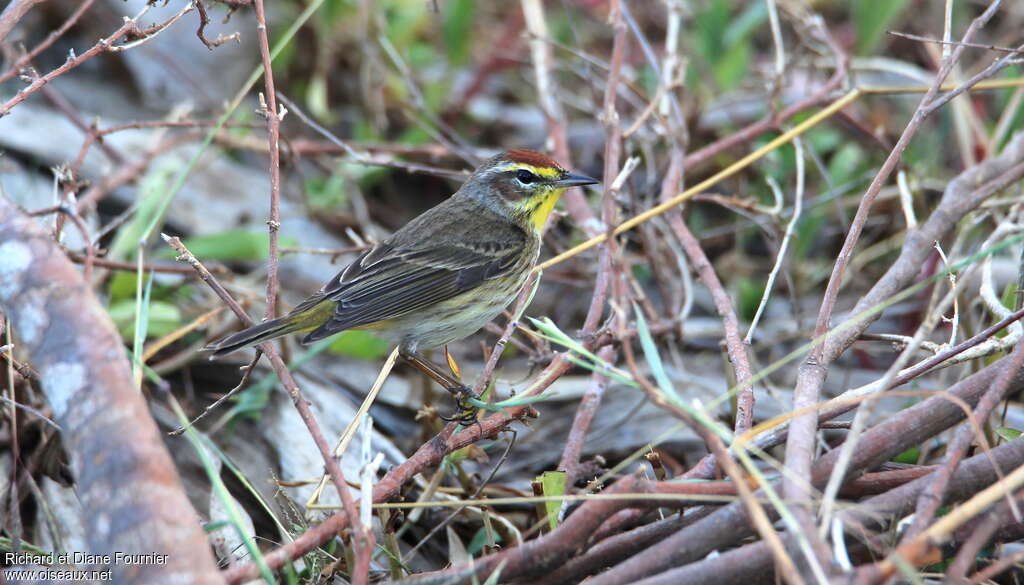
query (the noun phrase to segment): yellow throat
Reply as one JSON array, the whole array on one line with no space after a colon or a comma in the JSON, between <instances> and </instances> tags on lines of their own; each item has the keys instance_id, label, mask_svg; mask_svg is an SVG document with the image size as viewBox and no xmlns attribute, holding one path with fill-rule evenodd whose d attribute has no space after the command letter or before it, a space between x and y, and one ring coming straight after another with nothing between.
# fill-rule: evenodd
<instances>
[{"instance_id":1,"label":"yellow throat","mask_svg":"<svg viewBox=\"0 0 1024 585\"><path fill-rule=\"evenodd\" d=\"M528 203L529 208L528 213L529 221L538 232L542 230L547 219L553 210L559 199L564 192L566 188L555 188L535 198Z\"/></svg>"}]
</instances>

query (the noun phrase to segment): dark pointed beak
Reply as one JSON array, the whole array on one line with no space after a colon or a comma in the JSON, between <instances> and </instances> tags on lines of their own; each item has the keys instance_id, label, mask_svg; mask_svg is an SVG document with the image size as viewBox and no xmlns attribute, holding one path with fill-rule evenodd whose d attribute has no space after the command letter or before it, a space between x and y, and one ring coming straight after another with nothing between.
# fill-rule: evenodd
<instances>
[{"instance_id":1,"label":"dark pointed beak","mask_svg":"<svg viewBox=\"0 0 1024 585\"><path fill-rule=\"evenodd\" d=\"M559 187L570 187L581 186L600 183L599 180L580 174L569 173L564 176L556 181L555 180L555 185Z\"/></svg>"}]
</instances>

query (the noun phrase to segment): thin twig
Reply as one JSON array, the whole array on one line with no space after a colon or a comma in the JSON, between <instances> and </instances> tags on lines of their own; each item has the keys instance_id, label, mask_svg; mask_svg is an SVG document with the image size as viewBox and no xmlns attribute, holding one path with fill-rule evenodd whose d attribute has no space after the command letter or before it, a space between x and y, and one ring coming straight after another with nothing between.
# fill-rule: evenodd
<instances>
[{"instance_id":1,"label":"thin twig","mask_svg":"<svg viewBox=\"0 0 1024 585\"><path fill-rule=\"evenodd\" d=\"M203 411L189 422L187 426L181 426L167 433L171 436L177 436L182 434L190 427L192 427L203 419L247 386L250 377L257 363L262 356L262 352L258 348L256 353L248 365L241 368L243 374L238 384L222 396L212 403L205 407Z\"/></svg>"},{"instance_id":2,"label":"thin twig","mask_svg":"<svg viewBox=\"0 0 1024 585\"><path fill-rule=\"evenodd\" d=\"M846 268L861 234L872 206L883 185L895 168L903 152L929 112L928 108L935 102L941 85L963 53L964 47L960 46L943 63L927 93L925 94L893 149L863 196L834 265L824 293L813 334L816 339L827 334L835 305ZM815 449L817 425L817 416L809 413L794 418L790 424L785 454L785 464L791 474L784 477L784 495L792 504L810 538L818 534L810 528L814 525L810 509L810 495L805 484L792 478L808 478ZM825 353L826 344L822 343L813 348L799 368L793 399L793 411L817 404L829 361ZM974 20L963 35L963 40L969 40L997 11L1002 0L994 0L981 16Z\"/></svg>"},{"instance_id":3,"label":"thin twig","mask_svg":"<svg viewBox=\"0 0 1024 585\"><path fill-rule=\"evenodd\" d=\"M339 148L355 163L365 165L399 169L411 173L421 173L461 180L465 180L469 174L463 171L454 171L431 166L378 157L360 150L337 136L316 122L297 105L283 94L279 93L277 97L304 123ZM297 150L292 142L292 151Z\"/></svg>"},{"instance_id":4,"label":"thin twig","mask_svg":"<svg viewBox=\"0 0 1024 585\"><path fill-rule=\"evenodd\" d=\"M95 2L97 0L83 0L75 11L62 25L52 32L38 45L34 49L15 60L8 71L0 75L0 84L18 75L22 68L32 60L40 53L51 45L66 33Z\"/></svg>"},{"instance_id":5,"label":"thin twig","mask_svg":"<svg viewBox=\"0 0 1024 585\"><path fill-rule=\"evenodd\" d=\"M919 496L913 522L903 535L902 541L906 542L920 534L933 519L943 501L950 479L975 438L975 429L973 425L964 425L957 433L951 443L947 446L945 459L934 475L927 488ZM1009 358L1011 365L998 376L991 387L978 402L974 414L979 423L983 424L987 421L993 410L1009 390L1011 381L1024 363L1024 343L1019 343ZM1020 519L1020 512L1010 502L1016 518Z\"/></svg>"},{"instance_id":6,"label":"thin twig","mask_svg":"<svg viewBox=\"0 0 1024 585\"><path fill-rule=\"evenodd\" d=\"M358 518L356 505L349 490L345 477L337 459L333 457L309 405L284 362L280 357L272 343L264 342L259 347L268 358L278 378L287 391L322 456L326 467L338 492L346 513L351 518ZM178 259L191 265L216 294L220 297L246 326L252 326L254 322L231 295L189 250L182 243L179 238L160 234L165 242L180 254Z\"/></svg>"},{"instance_id":7,"label":"thin twig","mask_svg":"<svg viewBox=\"0 0 1024 585\"><path fill-rule=\"evenodd\" d=\"M285 115L283 109L279 114L273 75L268 36L263 0L255 0L255 11L259 44L265 83L265 106L261 110L267 121L269 154L270 196L270 208L268 221L269 243L269 256L267 269L266 318L274 318L276 314L279 285L278 279L280 214L280 192L281 188L279 143L281 118Z\"/></svg>"},{"instance_id":8,"label":"thin twig","mask_svg":"<svg viewBox=\"0 0 1024 585\"><path fill-rule=\"evenodd\" d=\"M613 31L613 46L607 86L605 90L602 116L605 129L605 144L603 180L606 187L602 202L602 221L605 226L613 226L617 220L617 195L626 179L636 166L636 159L630 159L620 171L619 167L622 148L622 130L616 102L619 82L621 78L627 31L623 17L621 0L611 0L609 21ZM573 485L577 479L579 460L585 438L608 383L607 377L596 371L591 374L591 381L577 408L561 458L558 468L565 471L567 485ZM604 313L611 281L619 277L613 265L613 256L618 251L615 239L608 239L600 250L600 260L591 302L583 327L585 331L594 331ZM609 346L600 350L599 355L608 363L614 362L618 352ZM621 305L623 299L617 299Z\"/></svg>"},{"instance_id":9,"label":"thin twig","mask_svg":"<svg viewBox=\"0 0 1024 585\"><path fill-rule=\"evenodd\" d=\"M134 18L126 18L124 24L110 35L102 39L89 49L80 55L71 54L65 63L43 76L36 78L31 84L24 88L0 106L0 117L7 115L13 107L22 102L49 82L98 55L109 52L118 52L138 45L152 38L193 8L191 2L180 11L162 23L143 29L139 28L137 22L153 6L147 3ZM126 36L137 39L121 45L115 43Z\"/></svg>"},{"instance_id":10,"label":"thin twig","mask_svg":"<svg viewBox=\"0 0 1024 585\"><path fill-rule=\"evenodd\" d=\"M916 41L939 44L943 45L943 57L948 57L948 52L951 47L960 46L998 52L1008 53L1016 55L1021 53L1023 49L1017 48L1001 47L993 45L963 42L964 41L956 41L936 39L913 34L896 31L886 31L890 35ZM947 6L952 6L952 0L947 0Z\"/></svg>"},{"instance_id":11,"label":"thin twig","mask_svg":"<svg viewBox=\"0 0 1024 585\"><path fill-rule=\"evenodd\" d=\"M795 138L793 142L795 150L796 168L796 189L794 195L794 205L791 218L786 227L776 256L776 260L766 281L765 288L758 306L744 339L745 344L751 343L752 338L769 298L776 278L783 265L790 240L797 224L801 216L803 204L805 180L806 180L803 144L801 138Z\"/></svg>"},{"instance_id":12,"label":"thin twig","mask_svg":"<svg viewBox=\"0 0 1024 585\"><path fill-rule=\"evenodd\" d=\"M0 41L4 40L7 35L21 19L28 12L36 5L46 0L12 0L0 14Z\"/></svg>"}]
</instances>

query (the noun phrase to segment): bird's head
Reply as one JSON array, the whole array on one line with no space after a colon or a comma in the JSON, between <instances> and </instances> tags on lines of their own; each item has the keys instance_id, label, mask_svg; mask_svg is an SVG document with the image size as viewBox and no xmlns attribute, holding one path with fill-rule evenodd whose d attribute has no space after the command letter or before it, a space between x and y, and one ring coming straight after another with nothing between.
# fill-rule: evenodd
<instances>
[{"instance_id":1,"label":"bird's head","mask_svg":"<svg viewBox=\"0 0 1024 585\"><path fill-rule=\"evenodd\" d=\"M491 158L479 167L462 188L462 192L504 215L510 215L531 226L536 230L540 230L563 192L566 188L599 183L596 179L567 171L551 158L538 152L524 149L509 150Z\"/></svg>"}]
</instances>

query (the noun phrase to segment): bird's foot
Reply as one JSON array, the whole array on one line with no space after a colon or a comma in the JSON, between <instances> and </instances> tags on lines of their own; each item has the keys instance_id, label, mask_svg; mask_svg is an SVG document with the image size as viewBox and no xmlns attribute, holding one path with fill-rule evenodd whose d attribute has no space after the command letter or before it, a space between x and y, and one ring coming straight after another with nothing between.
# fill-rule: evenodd
<instances>
[{"instance_id":1,"label":"bird's foot","mask_svg":"<svg viewBox=\"0 0 1024 585\"><path fill-rule=\"evenodd\" d=\"M459 384L459 385L446 388L455 398L457 409L451 417L440 416L441 419L450 422L457 422L462 426L469 426L478 422L477 415L480 409L473 405L470 400L480 398L472 389L465 385Z\"/></svg>"}]
</instances>

